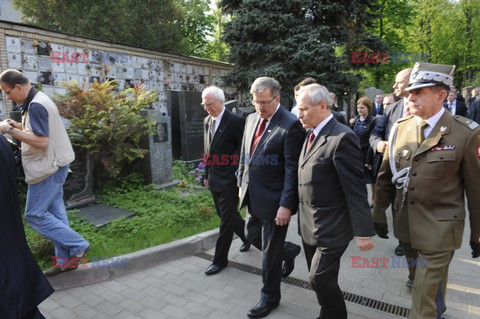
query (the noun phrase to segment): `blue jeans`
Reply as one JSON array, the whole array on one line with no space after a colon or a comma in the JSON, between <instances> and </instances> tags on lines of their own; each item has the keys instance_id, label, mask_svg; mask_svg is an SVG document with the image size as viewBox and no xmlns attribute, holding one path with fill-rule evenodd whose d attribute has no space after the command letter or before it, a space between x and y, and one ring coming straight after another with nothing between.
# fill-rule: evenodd
<instances>
[{"instance_id":1,"label":"blue jeans","mask_svg":"<svg viewBox=\"0 0 480 319\"><path fill-rule=\"evenodd\" d=\"M26 220L33 229L53 242L55 250L55 255L62 258L61 260L80 253L86 249L89 245L85 239L69 227L63 196L63 186L68 173L68 165L60 168L56 173L38 183L29 185L27 195L25 213Z\"/></svg>"}]
</instances>

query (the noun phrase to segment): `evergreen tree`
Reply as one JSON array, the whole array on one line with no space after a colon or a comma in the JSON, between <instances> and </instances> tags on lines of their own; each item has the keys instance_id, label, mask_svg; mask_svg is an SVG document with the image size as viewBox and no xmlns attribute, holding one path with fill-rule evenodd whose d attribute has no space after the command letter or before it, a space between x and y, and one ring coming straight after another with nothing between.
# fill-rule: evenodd
<instances>
[{"instance_id":1,"label":"evergreen tree","mask_svg":"<svg viewBox=\"0 0 480 319\"><path fill-rule=\"evenodd\" d=\"M337 0L333 1L309 0L224 0L219 4L226 14L231 14L232 18L226 25L224 31L224 39L230 46L231 62L235 64L235 70L224 78L228 83L234 85L243 92L248 91L250 85L258 76L268 76L276 78L282 85L284 94L290 95L295 84L308 76L316 78L319 83L325 85L329 90L342 96L344 92L356 92L359 77L348 71L350 64L350 52L345 52L350 43L357 41L363 33L364 27L369 25L373 17L368 9L370 1L362 0Z\"/></svg>"}]
</instances>

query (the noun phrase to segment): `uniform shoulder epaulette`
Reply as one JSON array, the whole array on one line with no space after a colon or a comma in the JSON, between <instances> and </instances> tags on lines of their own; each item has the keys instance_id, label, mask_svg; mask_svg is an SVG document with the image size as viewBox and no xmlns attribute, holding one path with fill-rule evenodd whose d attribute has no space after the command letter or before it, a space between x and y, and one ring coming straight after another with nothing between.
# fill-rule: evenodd
<instances>
[{"instance_id":1,"label":"uniform shoulder epaulette","mask_svg":"<svg viewBox=\"0 0 480 319\"><path fill-rule=\"evenodd\" d=\"M454 119L466 126L470 129L473 130L480 126L478 123L470 119L460 116L456 115L455 117L454 115Z\"/></svg>"},{"instance_id":2,"label":"uniform shoulder epaulette","mask_svg":"<svg viewBox=\"0 0 480 319\"><path fill-rule=\"evenodd\" d=\"M396 122L398 123L412 119L414 116L415 115L408 115L410 116L403 117L397 120Z\"/></svg>"}]
</instances>

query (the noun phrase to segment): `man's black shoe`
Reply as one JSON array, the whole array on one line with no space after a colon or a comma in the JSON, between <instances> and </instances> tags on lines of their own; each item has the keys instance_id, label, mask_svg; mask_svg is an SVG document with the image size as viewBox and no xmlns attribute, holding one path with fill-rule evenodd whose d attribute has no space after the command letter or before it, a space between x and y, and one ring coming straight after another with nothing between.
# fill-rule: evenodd
<instances>
[{"instance_id":1,"label":"man's black shoe","mask_svg":"<svg viewBox=\"0 0 480 319\"><path fill-rule=\"evenodd\" d=\"M240 248L239 251L241 252L245 252L249 250L251 246L251 244L247 242L244 242Z\"/></svg>"},{"instance_id":2,"label":"man's black shoe","mask_svg":"<svg viewBox=\"0 0 480 319\"><path fill-rule=\"evenodd\" d=\"M267 316L273 309L277 308L279 304L278 302L273 304L268 303L262 300L258 303L258 304L247 313L247 316L251 318L262 318Z\"/></svg>"},{"instance_id":3,"label":"man's black shoe","mask_svg":"<svg viewBox=\"0 0 480 319\"><path fill-rule=\"evenodd\" d=\"M395 247L395 252L394 250L395 255L399 256L403 256L405 254L404 252L404 248L402 244L400 242L396 248Z\"/></svg>"},{"instance_id":4,"label":"man's black shoe","mask_svg":"<svg viewBox=\"0 0 480 319\"><path fill-rule=\"evenodd\" d=\"M292 272L294 269L294 263L296 256L298 256L301 250L300 246L297 245L297 246L292 258L285 260L282 270L282 278L284 279L288 277Z\"/></svg>"},{"instance_id":5,"label":"man's black shoe","mask_svg":"<svg viewBox=\"0 0 480 319\"><path fill-rule=\"evenodd\" d=\"M213 275L218 273L226 267L227 266L215 265L217 264L212 264L203 272L207 275Z\"/></svg>"}]
</instances>

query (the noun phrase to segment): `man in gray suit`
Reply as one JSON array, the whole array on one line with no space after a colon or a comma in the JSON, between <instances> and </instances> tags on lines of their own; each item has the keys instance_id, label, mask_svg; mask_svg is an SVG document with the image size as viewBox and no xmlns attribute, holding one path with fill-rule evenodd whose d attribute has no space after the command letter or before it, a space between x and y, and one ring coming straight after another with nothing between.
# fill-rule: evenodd
<instances>
[{"instance_id":1,"label":"man in gray suit","mask_svg":"<svg viewBox=\"0 0 480 319\"><path fill-rule=\"evenodd\" d=\"M383 158L383 153L386 151L389 134L395 122L399 119L410 114L404 100L409 95L405 90L408 86L409 79L412 69L413 68L408 68L399 72L396 76L393 87L395 95L401 99L385 109L383 115L378 120L375 128L370 135L370 145L374 151L376 156L375 161L374 176L376 176ZM395 250L395 254L398 256L404 256L404 248L400 240L399 243ZM378 158L378 154L382 154L382 158ZM412 286L408 282L407 286ZM409 279L413 280L413 276Z\"/></svg>"},{"instance_id":2,"label":"man in gray suit","mask_svg":"<svg viewBox=\"0 0 480 319\"><path fill-rule=\"evenodd\" d=\"M267 77L260 77L255 80L251 87L252 101L257 112L247 117L242 144L239 170L240 202L241 207L247 206L246 237L249 242L262 251L262 273L263 285L260 302L246 314L252 318L261 318L266 316L279 305L281 277L287 277L293 269L295 257L300 253L300 246L285 241L287 231L291 216L295 213L298 205L297 178L298 158L305 133L299 121L288 111L280 105L280 85L275 79ZM282 270L282 260L284 264Z\"/></svg>"},{"instance_id":3,"label":"man in gray suit","mask_svg":"<svg viewBox=\"0 0 480 319\"><path fill-rule=\"evenodd\" d=\"M342 293L338 285L338 276L340 265L340 259L351 240L355 237L357 247L362 251L367 251L375 246L371 238L375 234L367 197L367 192L363 177L363 157L356 136L352 130L338 122L331 113L329 91L319 84L311 84L300 89L297 102L299 107L299 118L304 128L311 129L300 153L298 175L299 208L298 209L299 231L302 238L309 274L310 284L316 293L321 309L319 319L333 318L340 319L347 318L347 312Z\"/></svg>"}]
</instances>

